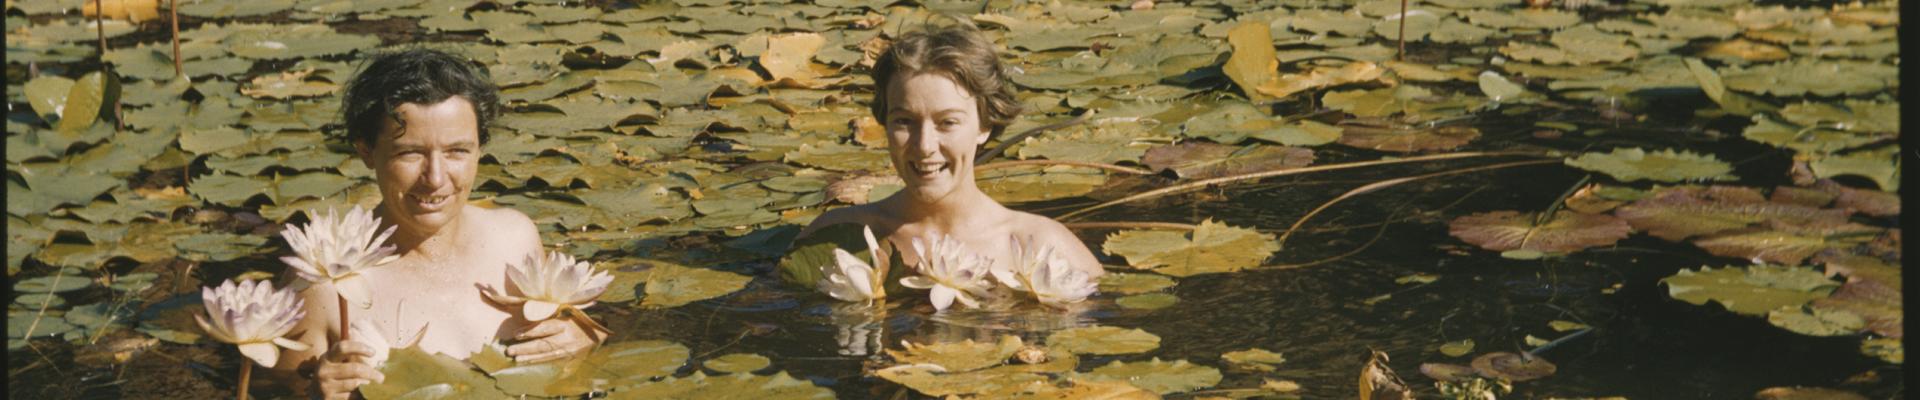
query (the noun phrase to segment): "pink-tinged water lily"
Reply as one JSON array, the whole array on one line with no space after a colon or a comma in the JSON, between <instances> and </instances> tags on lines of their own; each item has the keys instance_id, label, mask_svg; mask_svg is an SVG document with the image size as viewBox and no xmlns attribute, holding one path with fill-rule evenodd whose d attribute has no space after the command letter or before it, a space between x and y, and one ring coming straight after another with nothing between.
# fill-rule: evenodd
<instances>
[{"instance_id":1,"label":"pink-tinged water lily","mask_svg":"<svg viewBox=\"0 0 1920 400\"><path fill-rule=\"evenodd\" d=\"M1096 291L1098 283L1086 272L1073 268L1065 258L1054 252L1054 247L1015 237L1010 240L1016 257L1012 263L998 265L991 272L996 279L1011 289L1031 293L1040 303L1054 307L1061 307L1081 301Z\"/></svg>"},{"instance_id":2,"label":"pink-tinged water lily","mask_svg":"<svg viewBox=\"0 0 1920 400\"><path fill-rule=\"evenodd\" d=\"M280 258L308 283L330 283L341 297L361 308L370 307L370 297L364 282L359 277L366 269L381 266L398 258L395 247L385 245L386 240L394 233L394 227L380 231L381 220L368 210L356 206L344 215L337 215L331 207L325 215L310 211L308 215L314 218L303 228L290 225L281 233L296 255Z\"/></svg>"},{"instance_id":3,"label":"pink-tinged water lily","mask_svg":"<svg viewBox=\"0 0 1920 400\"><path fill-rule=\"evenodd\" d=\"M302 352L310 348L307 344L283 337L305 316L304 303L293 290L275 290L269 282L254 280L237 284L229 280L217 287L202 289L203 304L209 312L205 315L195 315L196 321L202 329L215 339L237 345L243 355L265 367L272 367L278 362L280 346Z\"/></svg>"},{"instance_id":4,"label":"pink-tinged water lily","mask_svg":"<svg viewBox=\"0 0 1920 400\"><path fill-rule=\"evenodd\" d=\"M833 297L844 301L859 302L884 299L886 295L884 285L885 275L889 268L877 240L870 228L863 226L863 232L872 260L871 264L842 249L834 247L835 264L825 266L825 276L816 283L817 288Z\"/></svg>"},{"instance_id":5,"label":"pink-tinged water lily","mask_svg":"<svg viewBox=\"0 0 1920 400\"><path fill-rule=\"evenodd\" d=\"M352 332L351 340L365 344L373 349L374 355L366 360L370 365L379 366L390 357L391 349L414 347L422 339L427 328L424 324L410 335L404 333L400 334L407 337L397 342L390 340L369 322L365 320L355 320L349 325Z\"/></svg>"},{"instance_id":6,"label":"pink-tinged water lily","mask_svg":"<svg viewBox=\"0 0 1920 400\"><path fill-rule=\"evenodd\" d=\"M931 289L929 296L937 310L944 310L956 300L969 307L979 308L978 297L989 295L990 284L987 280L991 261L964 248L963 244L949 236L943 235L929 246L916 237L912 244L920 260L917 270L921 275L903 278L900 282L905 286L918 289Z\"/></svg>"},{"instance_id":7,"label":"pink-tinged water lily","mask_svg":"<svg viewBox=\"0 0 1920 400\"><path fill-rule=\"evenodd\" d=\"M606 290L614 277L603 271L594 271L588 262L576 262L572 256L559 252L550 252L543 258L531 253L524 262L518 265L510 264L507 273L509 283L518 296L483 285L482 290L487 297L495 302L508 305L523 305L522 312L528 321L543 321L555 315L558 311L569 309L578 311L595 304L595 299Z\"/></svg>"}]
</instances>

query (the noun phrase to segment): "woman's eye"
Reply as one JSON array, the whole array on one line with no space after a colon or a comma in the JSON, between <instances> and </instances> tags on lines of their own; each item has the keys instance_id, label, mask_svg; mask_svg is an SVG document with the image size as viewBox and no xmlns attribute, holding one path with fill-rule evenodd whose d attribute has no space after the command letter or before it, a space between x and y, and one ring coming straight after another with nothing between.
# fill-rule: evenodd
<instances>
[{"instance_id":1,"label":"woman's eye","mask_svg":"<svg viewBox=\"0 0 1920 400\"><path fill-rule=\"evenodd\" d=\"M909 125L913 122L909 119L905 118L897 118L890 121L891 124L893 125L902 126Z\"/></svg>"},{"instance_id":2,"label":"woman's eye","mask_svg":"<svg viewBox=\"0 0 1920 400\"><path fill-rule=\"evenodd\" d=\"M960 123L958 120L949 119L940 121L940 125L947 127L955 126Z\"/></svg>"}]
</instances>

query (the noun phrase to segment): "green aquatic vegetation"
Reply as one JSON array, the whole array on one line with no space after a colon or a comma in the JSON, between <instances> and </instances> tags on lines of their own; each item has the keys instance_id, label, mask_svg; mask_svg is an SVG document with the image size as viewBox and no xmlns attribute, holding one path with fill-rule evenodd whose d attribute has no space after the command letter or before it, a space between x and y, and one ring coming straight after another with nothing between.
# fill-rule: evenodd
<instances>
[{"instance_id":1,"label":"green aquatic vegetation","mask_svg":"<svg viewBox=\"0 0 1920 400\"><path fill-rule=\"evenodd\" d=\"M1839 285L1811 268L1774 265L1757 265L1748 267L1702 267L1698 270L1682 269L1677 274L1660 280L1668 286L1670 297L1701 306L1708 301L1719 303L1730 311L1747 315L1763 315L1777 309L1803 305L1831 294Z\"/></svg>"},{"instance_id":2,"label":"green aquatic vegetation","mask_svg":"<svg viewBox=\"0 0 1920 400\"><path fill-rule=\"evenodd\" d=\"M1221 359L1235 366L1258 371L1272 371L1286 361L1285 357L1280 353L1258 348L1252 348L1245 350L1235 351L1222 354Z\"/></svg>"},{"instance_id":3,"label":"green aquatic vegetation","mask_svg":"<svg viewBox=\"0 0 1920 400\"><path fill-rule=\"evenodd\" d=\"M1271 235L1208 220L1203 222L1190 232L1142 230L1130 230L1110 234L1102 248L1108 254L1125 257L1133 267L1175 276L1189 276L1198 274L1231 272L1260 265L1280 248Z\"/></svg>"},{"instance_id":4,"label":"green aquatic vegetation","mask_svg":"<svg viewBox=\"0 0 1920 400\"><path fill-rule=\"evenodd\" d=\"M749 373L771 367L771 360L766 357L755 354L736 353L722 356L705 361L702 365L707 369L722 373L742 374Z\"/></svg>"},{"instance_id":5,"label":"green aquatic vegetation","mask_svg":"<svg viewBox=\"0 0 1920 400\"><path fill-rule=\"evenodd\" d=\"M649 271L649 276L645 282L640 306L646 308L664 308L675 307L697 301L723 296L743 289L752 277L733 273L703 268L681 266L671 264L657 263Z\"/></svg>"},{"instance_id":6,"label":"green aquatic vegetation","mask_svg":"<svg viewBox=\"0 0 1920 400\"><path fill-rule=\"evenodd\" d=\"M1156 358L1146 361L1129 362L1115 361L1080 375L1090 380L1126 382L1136 387L1164 395L1191 391L1211 387L1218 384L1222 378L1220 371L1211 367L1189 363L1185 360L1166 362Z\"/></svg>"},{"instance_id":7,"label":"green aquatic vegetation","mask_svg":"<svg viewBox=\"0 0 1920 400\"><path fill-rule=\"evenodd\" d=\"M1046 342L1048 346L1077 354L1106 355L1142 353L1158 348L1161 341L1160 337L1140 329L1130 329L1108 326L1073 328L1057 331L1048 336Z\"/></svg>"},{"instance_id":8,"label":"green aquatic vegetation","mask_svg":"<svg viewBox=\"0 0 1920 400\"><path fill-rule=\"evenodd\" d=\"M1590 152L1566 159L1566 165L1592 171L1605 173L1623 182L1646 180L1665 182L1676 182L1694 180L1732 180L1732 166L1710 155L1702 155L1682 150L1664 149L1650 152L1639 148L1615 148L1611 153Z\"/></svg>"},{"instance_id":9,"label":"green aquatic vegetation","mask_svg":"<svg viewBox=\"0 0 1920 400\"><path fill-rule=\"evenodd\" d=\"M1115 304L1124 308L1144 310L1155 310L1175 305L1179 300L1178 296L1166 293L1146 293L1141 294L1124 296L1115 299Z\"/></svg>"},{"instance_id":10,"label":"green aquatic vegetation","mask_svg":"<svg viewBox=\"0 0 1920 400\"><path fill-rule=\"evenodd\" d=\"M974 371L1002 364L1025 344L1016 336L1001 336L998 340L977 342L970 339L959 342L947 342L920 344L904 341L902 350L887 349L887 353L900 363L938 366L944 371L952 373Z\"/></svg>"},{"instance_id":11,"label":"green aquatic vegetation","mask_svg":"<svg viewBox=\"0 0 1920 400\"><path fill-rule=\"evenodd\" d=\"M1798 96L1810 94L1818 96L1859 95L1878 92L1897 84L1897 70L1895 66L1874 62L1850 61L1816 61L1804 59L1797 59L1783 62L1752 67L1729 66L1718 70L1729 89L1750 93L1779 97Z\"/></svg>"},{"instance_id":12,"label":"green aquatic vegetation","mask_svg":"<svg viewBox=\"0 0 1920 400\"><path fill-rule=\"evenodd\" d=\"M1495 211L1458 217L1449 223L1449 234L1471 244L1493 251L1527 250L1547 253L1568 253L1591 247L1607 246L1627 237L1632 230L1625 220L1606 214L1587 214L1565 211L1560 211L1543 220L1538 214L1513 211Z\"/></svg>"},{"instance_id":13,"label":"green aquatic vegetation","mask_svg":"<svg viewBox=\"0 0 1920 400\"><path fill-rule=\"evenodd\" d=\"M1163 275L1140 273L1111 272L1102 276L1099 280L1099 288L1101 292L1126 295L1148 293L1162 290L1173 287L1178 284L1173 279Z\"/></svg>"}]
</instances>

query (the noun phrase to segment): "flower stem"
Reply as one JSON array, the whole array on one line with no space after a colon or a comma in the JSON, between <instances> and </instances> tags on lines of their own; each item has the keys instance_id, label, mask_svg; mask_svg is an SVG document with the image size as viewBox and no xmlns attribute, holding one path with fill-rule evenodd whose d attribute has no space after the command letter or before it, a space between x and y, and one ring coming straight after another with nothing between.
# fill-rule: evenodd
<instances>
[{"instance_id":1,"label":"flower stem","mask_svg":"<svg viewBox=\"0 0 1920 400\"><path fill-rule=\"evenodd\" d=\"M237 396L238 400L248 400L249 396L248 390L253 363L252 361L243 358L240 373Z\"/></svg>"},{"instance_id":2,"label":"flower stem","mask_svg":"<svg viewBox=\"0 0 1920 400\"><path fill-rule=\"evenodd\" d=\"M346 341L350 339L350 327L348 309L348 301L342 296L338 296L338 302L340 318L340 332L339 337L342 342Z\"/></svg>"}]
</instances>

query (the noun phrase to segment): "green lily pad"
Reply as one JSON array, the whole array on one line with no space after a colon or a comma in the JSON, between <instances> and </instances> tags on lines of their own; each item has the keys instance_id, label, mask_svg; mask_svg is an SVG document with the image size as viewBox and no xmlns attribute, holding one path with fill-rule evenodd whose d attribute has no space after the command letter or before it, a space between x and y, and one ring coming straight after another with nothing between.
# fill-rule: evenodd
<instances>
[{"instance_id":1,"label":"green lily pad","mask_svg":"<svg viewBox=\"0 0 1920 400\"><path fill-rule=\"evenodd\" d=\"M1874 62L1846 61L1818 61L1806 59L1795 60L1752 67L1730 66L1719 71L1728 89L1745 92L1779 97L1811 95L1824 96L1853 95L1876 93L1898 85L1897 67Z\"/></svg>"},{"instance_id":2,"label":"green lily pad","mask_svg":"<svg viewBox=\"0 0 1920 400\"><path fill-rule=\"evenodd\" d=\"M385 377L383 382L366 384L358 389L359 393L372 400L397 399L455 399L478 398L505 398L509 396L496 388L493 380L466 363L447 355L435 353L428 353L415 347L393 349L389 354L389 358L378 368Z\"/></svg>"},{"instance_id":3,"label":"green lily pad","mask_svg":"<svg viewBox=\"0 0 1920 400\"><path fill-rule=\"evenodd\" d=\"M1742 314L1759 316L1780 308L1804 305L1816 299L1827 297L1839 285L1810 268L1788 266L1757 265L1748 267L1727 267L1719 268L1703 267L1698 270L1682 269L1675 275L1660 280L1669 287L1669 296L1696 305L1703 305L1710 300L1721 304L1731 311Z\"/></svg>"},{"instance_id":4,"label":"green lily pad","mask_svg":"<svg viewBox=\"0 0 1920 400\"><path fill-rule=\"evenodd\" d=\"M722 373L728 373L743 374L764 369L771 366L772 361L766 357L755 354L735 353L708 360L702 364L707 369Z\"/></svg>"},{"instance_id":5,"label":"green lily pad","mask_svg":"<svg viewBox=\"0 0 1920 400\"><path fill-rule=\"evenodd\" d=\"M1186 142L1180 144L1153 148L1144 155L1141 162L1156 170L1172 170L1182 178L1195 180L1257 172L1303 167L1313 162L1313 153L1311 149L1281 146L1253 146L1243 147L1204 142Z\"/></svg>"},{"instance_id":6,"label":"green lily pad","mask_svg":"<svg viewBox=\"0 0 1920 400\"><path fill-rule=\"evenodd\" d=\"M1439 351L1443 354L1450 357L1459 357L1471 353L1475 346L1473 339L1463 339L1463 340L1445 343L1439 346Z\"/></svg>"},{"instance_id":7,"label":"green lily pad","mask_svg":"<svg viewBox=\"0 0 1920 400\"><path fill-rule=\"evenodd\" d=\"M976 182L981 190L998 202L1005 204L1020 203L1070 198L1084 195L1097 189L1107 182L1107 174L1097 169L1073 166L1055 165L1039 169L1027 168L998 168L976 172ZM868 198L879 198L870 192Z\"/></svg>"},{"instance_id":8,"label":"green lily pad","mask_svg":"<svg viewBox=\"0 0 1920 400\"><path fill-rule=\"evenodd\" d=\"M884 171L890 169L890 161L886 152L858 146L833 143L819 144L803 144L796 150L785 154L784 161L836 171Z\"/></svg>"},{"instance_id":9,"label":"green lily pad","mask_svg":"<svg viewBox=\"0 0 1920 400\"><path fill-rule=\"evenodd\" d=\"M772 375L732 374L712 376L696 371L692 376L678 378L669 378L613 388L606 398L610 400L645 399L660 399L664 398L698 400L747 399L761 398L776 399L831 399L835 397L831 390L815 385L811 381L795 379L783 371Z\"/></svg>"},{"instance_id":10,"label":"green lily pad","mask_svg":"<svg viewBox=\"0 0 1920 400\"><path fill-rule=\"evenodd\" d=\"M8 315L7 331L9 339L27 339L52 336L66 336L78 334L80 327L74 325L59 316L43 314L36 311L20 310L9 310Z\"/></svg>"},{"instance_id":11,"label":"green lily pad","mask_svg":"<svg viewBox=\"0 0 1920 400\"><path fill-rule=\"evenodd\" d=\"M181 257L189 260L221 262L230 261L258 253L267 241L266 237L254 235L240 235L224 233L202 233L180 238L172 243L180 253Z\"/></svg>"},{"instance_id":12,"label":"green lily pad","mask_svg":"<svg viewBox=\"0 0 1920 400\"><path fill-rule=\"evenodd\" d=\"M1115 381L1126 382L1137 387L1163 395L1190 391L1211 387L1218 384L1223 377L1218 369L1190 363L1184 360L1167 362L1154 358L1149 361L1127 363L1119 360L1097 368L1081 376L1096 381Z\"/></svg>"},{"instance_id":13,"label":"green lily pad","mask_svg":"<svg viewBox=\"0 0 1920 400\"><path fill-rule=\"evenodd\" d=\"M1285 357L1280 353L1258 348L1253 348L1245 350L1235 351L1222 354L1221 359L1233 365L1257 371L1274 371L1278 366L1286 361Z\"/></svg>"},{"instance_id":14,"label":"green lily pad","mask_svg":"<svg viewBox=\"0 0 1920 400\"><path fill-rule=\"evenodd\" d=\"M1039 158L1100 163L1137 162L1150 146L1148 141L1165 140L1146 132L1142 125L1113 123L1109 124L1082 125L1062 131L1056 131L1028 139L1021 144L1017 153L1021 159Z\"/></svg>"},{"instance_id":15,"label":"green lily pad","mask_svg":"<svg viewBox=\"0 0 1920 400\"><path fill-rule=\"evenodd\" d=\"M1115 272L1103 275L1099 278L1098 287L1100 292L1126 295L1139 294L1159 291L1175 286L1176 282L1167 276L1155 274Z\"/></svg>"},{"instance_id":16,"label":"green lily pad","mask_svg":"<svg viewBox=\"0 0 1920 400\"><path fill-rule=\"evenodd\" d=\"M372 35L344 34L336 32L327 25L292 24L275 26L272 30L234 32L222 42L232 54L243 58L257 60L281 60L334 55L375 47L381 39Z\"/></svg>"},{"instance_id":17,"label":"green lily pad","mask_svg":"<svg viewBox=\"0 0 1920 400\"><path fill-rule=\"evenodd\" d=\"M1768 312L1766 316L1769 323L1796 333L1813 336L1835 336L1852 334L1860 331L1865 325L1865 320L1858 315L1846 311L1823 308L1815 308L1788 306Z\"/></svg>"},{"instance_id":18,"label":"green lily pad","mask_svg":"<svg viewBox=\"0 0 1920 400\"><path fill-rule=\"evenodd\" d=\"M966 372L949 373L939 366L928 364L904 364L875 371L876 376L912 389L926 396L947 396L979 394L1025 386L1050 381L1047 376L1002 367Z\"/></svg>"},{"instance_id":19,"label":"green lily pad","mask_svg":"<svg viewBox=\"0 0 1920 400\"><path fill-rule=\"evenodd\" d=\"M14 292L27 293L61 293L88 288L92 286L94 282L91 278L75 275L55 274L53 275L33 278L17 281L13 286Z\"/></svg>"},{"instance_id":20,"label":"green lily pad","mask_svg":"<svg viewBox=\"0 0 1920 400\"><path fill-rule=\"evenodd\" d=\"M1879 102L1848 99L1837 103L1829 102L1818 103L1805 101L1788 105L1780 110L1780 116L1789 122L1802 126L1822 126L1833 127L1839 130L1858 132L1898 132L1900 125L1899 111L1900 105L1896 102Z\"/></svg>"},{"instance_id":21,"label":"green lily pad","mask_svg":"<svg viewBox=\"0 0 1920 400\"><path fill-rule=\"evenodd\" d=\"M862 226L858 224L844 223L817 229L806 236L798 238L792 243L790 252L779 261L780 276L783 281L809 289L814 288L818 281L825 278L825 268L835 265L833 250L837 248L846 250L858 258L865 260L871 259L871 249L867 249Z\"/></svg>"},{"instance_id":22,"label":"green lily pad","mask_svg":"<svg viewBox=\"0 0 1920 400\"><path fill-rule=\"evenodd\" d=\"M1616 148L1610 153L1590 152L1564 160L1567 165L1591 171L1605 173L1623 182L1630 182L1644 179L1665 182L1675 182L1693 180L1732 180L1732 166L1710 155L1703 155L1669 149L1649 152L1639 148Z\"/></svg>"},{"instance_id":23,"label":"green lily pad","mask_svg":"<svg viewBox=\"0 0 1920 400\"><path fill-rule=\"evenodd\" d=\"M1449 222L1449 233L1466 242L1492 251L1530 250L1551 253L1568 253L1591 247L1610 245L1628 236L1632 229L1625 220L1607 214L1587 214L1565 211L1557 212L1549 221L1535 225L1539 215L1514 211L1495 211L1459 217Z\"/></svg>"},{"instance_id":24,"label":"green lily pad","mask_svg":"<svg viewBox=\"0 0 1920 400\"><path fill-rule=\"evenodd\" d=\"M1898 191L1900 179L1897 147L1891 146L1881 149L1853 152L1843 155L1833 155L1817 156L1807 163L1815 177L1824 178L1847 175L1864 177L1873 181L1883 191Z\"/></svg>"},{"instance_id":25,"label":"green lily pad","mask_svg":"<svg viewBox=\"0 0 1920 400\"><path fill-rule=\"evenodd\" d=\"M1249 229L1230 226L1210 220L1204 221L1191 232L1140 230L1123 231L1109 235L1103 247L1106 254L1124 256L1133 267L1175 276L1189 276L1198 274L1232 272L1259 265L1280 248L1271 234L1265 234Z\"/></svg>"},{"instance_id":26,"label":"green lily pad","mask_svg":"<svg viewBox=\"0 0 1920 400\"><path fill-rule=\"evenodd\" d=\"M939 366L947 372L954 373L977 370L1002 364L1025 344L1016 336L1006 335L994 342L976 342L970 339L959 342L942 342L926 344L902 343L906 347L902 350L889 349L885 351L899 362L913 364L927 364Z\"/></svg>"},{"instance_id":27,"label":"green lily pad","mask_svg":"<svg viewBox=\"0 0 1920 400\"><path fill-rule=\"evenodd\" d=\"M629 341L607 344L600 347L587 357L587 363L598 367L595 373L595 378L617 383L645 382L672 374L687 363L690 351L686 346L675 343L656 340Z\"/></svg>"},{"instance_id":28,"label":"green lily pad","mask_svg":"<svg viewBox=\"0 0 1920 400\"><path fill-rule=\"evenodd\" d=\"M1903 364L1904 358L1903 345L1900 338L1871 338L1863 340L1859 350L1864 354L1875 357L1893 364Z\"/></svg>"},{"instance_id":29,"label":"green lily pad","mask_svg":"<svg viewBox=\"0 0 1920 400\"><path fill-rule=\"evenodd\" d=\"M1051 348L1062 350L1077 354L1106 355L1143 353L1158 348L1160 343L1159 337L1140 329L1130 329L1108 326L1074 328L1058 331L1047 337L1047 345Z\"/></svg>"},{"instance_id":30,"label":"green lily pad","mask_svg":"<svg viewBox=\"0 0 1920 400\"><path fill-rule=\"evenodd\" d=\"M1129 295L1115 299L1115 304L1124 308L1144 310L1155 310L1171 306L1179 301L1178 297L1172 294L1166 293L1144 293L1146 294Z\"/></svg>"},{"instance_id":31,"label":"green lily pad","mask_svg":"<svg viewBox=\"0 0 1920 400\"><path fill-rule=\"evenodd\" d=\"M723 296L745 288L746 284L751 281L752 277L733 273L701 268L686 267L672 264L658 263L650 271L651 275L645 283L644 294L640 305L644 308L670 308L697 301Z\"/></svg>"}]
</instances>

